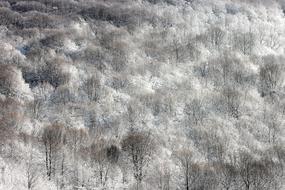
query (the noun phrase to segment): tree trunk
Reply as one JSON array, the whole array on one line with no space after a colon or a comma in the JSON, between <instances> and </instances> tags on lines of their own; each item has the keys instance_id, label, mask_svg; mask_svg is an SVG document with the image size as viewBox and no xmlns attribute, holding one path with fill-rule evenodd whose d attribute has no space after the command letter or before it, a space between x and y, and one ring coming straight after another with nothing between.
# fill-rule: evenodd
<instances>
[{"instance_id":1,"label":"tree trunk","mask_svg":"<svg viewBox=\"0 0 285 190\"><path fill-rule=\"evenodd\" d=\"M46 167L47 175L49 178L49 157L47 145L45 142L45 151L46 159L45 163L46 161Z\"/></svg>"},{"instance_id":2,"label":"tree trunk","mask_svg":"<svg viewBox=\"0 0 285 190\"><path fill-rule=\"evenodd\" d=\"M48 173L49 180L51 180L52 168L52 155L51 151L52 151L51 145L50 143L49 150L49 175Z\"/></svg>"}]
</instances>

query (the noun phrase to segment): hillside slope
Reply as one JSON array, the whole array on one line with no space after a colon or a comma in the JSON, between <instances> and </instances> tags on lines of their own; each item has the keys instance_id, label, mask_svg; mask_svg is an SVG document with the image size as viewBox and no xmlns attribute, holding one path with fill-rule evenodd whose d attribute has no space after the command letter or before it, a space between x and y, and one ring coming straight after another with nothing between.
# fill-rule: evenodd
<instances>
[{"instance_id":1,"label":"hillside slope","mask_svg":"<svg viewBox=\"0 0 285 190\"><path fill-rule=\"evenodd\" d=\"M190 190L280 190L284 189L285 145L285 9L283 1L263 0L93 0L0 0L0 189L34 190L79 189L89 190L94 189L137 189L162 190L181 189Z\"/></svg>"}]
</instances>

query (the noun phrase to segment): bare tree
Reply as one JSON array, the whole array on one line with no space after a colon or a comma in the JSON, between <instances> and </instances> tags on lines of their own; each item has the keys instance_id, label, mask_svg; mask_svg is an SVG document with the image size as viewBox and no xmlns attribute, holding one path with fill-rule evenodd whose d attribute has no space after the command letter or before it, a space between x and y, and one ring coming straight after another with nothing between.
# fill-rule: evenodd
<instances>
[{"instance_id":1,"label":"bare tree","mask_svg":"<svg viewBox=\"0 0 285 190\"><path fill-rule=\"evenodd\" d=\"M282 78L282 70L281 66L277 63L276 62L276 58L273 56L268 56L263 58L264 64L260 69L259 73L260 83L261 96L263 97L267 95L268 95L272 96L276 91L276 89L281 82Z\"/></svg>"},{"instance_id":2,"label":"bare tree","mask_svg":"<svg viewBox=\"0 0 285 190\"><path fill-rule=\"evenodd\" d=\"M209 42L213 45L211 46L217 47L219 48L222 44L224 40L225 36L225 32L220 28L215 26L211 26L208 30L207 33Z\"/></svg>"},{"instance_id":3,"label":"bare tree","mask_svg":"<svg viewBox=\"0 0 285 190\"><path fill-rule=\"evenodd\" d=\"M137 182L137 189L138 189L145 176L145 169L151 159L151 157L155 150L154 141L150 133L133 131L130 131L124 138L121 143L122 149L128 156L129 160L130 160L133 167L133 173L134 177Z\"/></svg>"},{"instance_id":4,"label":"bare tree","mask_svg":"<svg viewBox=\"0 0 285 190\"><path fill-rule=\"evenodd\" d=\"M215 85L218 86L227 86L227 85L231 86L236 84L240 84L242 82L243 76L239 76L239 74L243 74L243 65L239 63L241 61L230 52L226 51L222 53L224 54L218 58L211 61L210 63L206 64L207 67L205 68L207 72L207 75L213 79ZM240 73L237 72L241 71L240 72Z\"/></svg>"},{"instance_id":5,"label":"bare tree","mask_svg":"<svg viewBox=\"0 0 285 190\"><path fill-rule=\"evenodd\" d=\"M182 46L183 48L181 41L178 37L175 36L173 39L172 44L172 50L174 53L176 62L177 61L179 61L180 57L180 53Z\"/></svg>"},{"instance_id":6,"label":"bare tree","mask_svg":"<svg viewBox=\"0 0 285 190\"><path fill-rule=\"evenodd\" d=\"M224 190L228 190L232 189L236 186L237 182L238 172L237 168L233 165L229 163L220 163L217 165L215 165L215 168L217 173L219 177L219 182Z\"/></svg>"},{"instance_id":7,"label":"bare tree","mask_svg":"<svg viewBox=\"0 0 285 190\"><path fill-rule=\"evenodd\" d=\"M271 166L272 162L268 162L261 159L257 159L248 153L242 151L239 155L239 175L241 179L241 181L245 190L256 189L266 189L270 188L270 184L271 184L273 179L274 179L273 173L271 173L270 164Z\"/></svg>"},{"instance_id":8,"label":"bare tree","mask_svg":"<svg viewBox=\"0 0 285 190\"><path fill-rule=\"evenodd\" d=\"M99 172L99 177L100 185L104 186L106 183L107 182L111 164L108 159L109 158L108 155L107 146L106 148L107 143L104 139L100 139L100 138L94 141L90 147L91 159L92 165L97 167L97 171Z\"/></svg>"},{"instance_id":9,"label":"bare tree","mask_svg":"<svg viewBox=\"0 0 285 190\"><path fill-rule=\"evenodd\" d=\"M276 33L275 34L274 29L271 29L270 33L268 37L265 41L265 44L269 47L275 50L277 50L281 47L282 47L281 41L280 36L281 38L281 34Z\"/></svg>"},{"instance_id":10,"label":"bare tree","mask_svg":"<svg viewBox=\"0 0 285 190\"><path fill-rule=\"evenodd\" d=\"M230 80L229 80L231 76L231 74L233 70L233 64L232 59L229 58L228 55L224 55L220 61L219 65L220 67L223 79L223 81L224 85L228 84Z\"/></svg>"},{"instance_id":11,"label":"bare tree","mask_svg":"<svg viewBox=\"0 0 285 190\"><path fill-rule=\"evenodd\" d=\"M65 185L66 169L67 171L66 162L67 152L66 148L67 144L67 135L64 133L62 137L61 145L60 149L62 150L58 153L60 154L59 169L60 167L59 171L60 169L59 175L60 185L60 189L63 189Z\"/></svg>"},{"instance_id":12,"label":"bare tree","mask_svg":"<svg viewBox=\"0 0 285 190\"><path fill-rule=\"evenodd\" d=\"M86 83L85 81L84 89L87 94L89 99L93 101L94 99L94 101L98 101L100 97L101 88L100 79L99 77L93 76L91 78L87 79Z\"/></svg>"},{"instance_id":13,"label":"bare tree","mask_svg":"<svg viewBox=\"0 0 285 190\"><path fill-rule=\"evenodd\" d=\"M7 167L3 166L1 168L1 183L4 184L5 184L5 172L6 168Z\"/></svg>"},{"instance_id":14,"label":"bare tree","mask_svg":"<svg viewBox=\"0 0 285 190\"><path fill-rule=\"evenodd\" d=\"M143 116L144 110L142 109L144 109L138 101L131 101L127 106L127 110L125 116L128 123L130 129L134 129L138 123L139 123Z\"/></svg>"},{"instance_id":15,"label":"bare tree","mask_svg":"<svg viewBox=\"0 0 285 190\"><path fill-rule=\"evenodd\" d=\"M99 48L96 48L92 46L87 48L83 51L82 55L79 56L80 59L82 59L86 60L86 62L93 64L98 70L103 72L106 68L106 64L104 63L106 58L106 52Z\"/></svg>"},{"instance_id":16,"label":"bare tree","mask_svg":"<svg viewBox=\"0 0 285 190\"><path fill-rule=\"evenodd\" d=\"M285 150L284 146L280 145L279 146L276 142L276 145L274 147L274 151L277 156L278 160L281 164L285 166Z\"/></svg>"},{"instance_id":17,"label":"bare tree","mask_svg":"<svg viewBox=\"0 0 285 190\"><path fill-rule=\"evenodd\" d=\"M66 142L71 152L71 159L73 163L74 178L73 181L76 186L79 186L80 182L79 175L79 167L80 155L80 151L87 142L88 140L88 136L87 132L84 129L70 128L66 131ZM63 167L64 167L63 163L65 159L65 154L63 154L62 157L62 174L64 171Z\"/></svg>"},{"instance_id":18,"label":"bare tree","mask_svg":"<svg viewBox=\"0 0 285 190\"><path fill-rule=\"evenodd\" d=\"M74 102L74 94L71 89L66 86L61 86L57 88L53 97L52 96L52 100L55 104L64 105L65 105L71 102Z\"/></svg>"},{"instance_id":19,"label":"bare tree","mask_svg":"<svg viewBox=\"0 0 285 190\"><path fill-rule=\"evenodd\" d=\"M48 179L51 180L53 174L54 176L55 174L56 160L56 155L58 151L59 151L61 147L64 134L64 127L61 125L57 124L53 124L44 128L41 138L42 141L44 145L45 151L45 159L46 171Z\"/></svg>"},{"instance_id":20,"label":"bare tree","mask_svg":"<svg viewBox=\"0 0 285 190\"><path fill-rule=\"evenodd\" d=\"M201 54L200 50L197 47L197 41L190 36L189 38L190 38L186 44L186 46L184 48L186 52L183 52L183 54L188 54L189 57L186 57L193 61L197 61L199 58Z\"/></svg>"},{"instance_id":21,"label":"bare tree","mask_svg":"<svg viewBox=\"0 0 285 190\"><path fill-rule=\"evenodd\" d=\"M233 88L229 87L224 87L222 91L222 101L225 106L225 109L228 115L233 117L235 118L239 118L240 116L240 95L238 91Z\"/></svg>"},{"instance_id":22,"label":"bare tree","mask_svg":"<svg viewBox=\"0 0 285 190\"><path fill-rule=\"evenodd\" d=\"M32 190L35 189L36 186L39 178L40 176L39 169L35 162L35 160L33 156L33 154L31 151L29 158L26 163L26 172L27 182L27 186L28 190Z\"/></svg>"},{"instance_id":23,"label":"bare tree","mask_svg":"<svg viewBox=\"0 0 285 190\"><path fill-rule=\"evenodd\" d=\"M40 114L40 113L42 110L43 105L44 103L43 99L38 98L34 98L34 100L29 104L32 114L33 117L37 119L39 118Z\"/></svg>"},{"instance_id":24,"label":"bare tree","mask_svg":"<svg viewBox=\"0 0 285 190\"><path fill-rule=\"evenodd\" d=\"M159 170L159 178L158 182L159 184L159 188L162 190L170 190L171 186L170 185L172 175L171 177L171 170L167 167L169 166L164 165L166 166L163 166L161 170Z\"/></svg>"},{"instance_id":25,"label":"bare tree","mask_svg":"<svg viewBox=\"0 0 285 190\"><path fill-rule=\"evenodd\" d=\"M209 165L196 163L192 160L192 154L191 150L187 149L182 149L184 150L177 152L177 157L180 163L181 171L183 174L184 180L183 189L187 190L202 189L215 189L217 185L217 179L213 170Z\"/></svg>"},{"instance_id":26,"label":"bare tree","mask_svg":"<svg viewBox=\"0 0 285 190\"><path fill-rule=\"evenodd\" d=\"M126 49L127 45L124 43L120 42L116 42L115 44L114 42L113 48L116 48L113 51L113 53L111 65L112 69L117 72L121 72L125 70L127 66L128 58L124 49Z\"/></svg>"},{"instance_id":27,"label":"bare tree","mask_svg":"<svg viewBox=\"0 0 285 190\"><path fill-rule=\"evenodd\" d=\"M252 162L253 164L254 159L249 153L241 152L239 156L240 156L239 165L239 174L241 178L243 184L245 188L245 190L250 190L253 185L254 182L253 169L251 166Z\"/></svg>"},{"instance_id":28,"label":"bare tree","mask_svg":"<svg viewBox=\"0 0 285 190\"><path fill-rule=\"evenodd\" d=\"M181 169L184 177L185 182L184 187L184 189L189 190L190 190L193 183L195 183L196 179L197 181L199 177L199 174L194 172L195 167L192 162L193 162L192 159L193 154L190 150L186 149L187 150L183 150L177 153L177 158L178 158L181 165Z\"/></svg>"},{"instance_id":29,"label":"bare tree","mask_svg":"<svg viewBox=\"0 0 285 190\"><path fill-rule=\"evenodd\" d=\"M207 114L206 111L205 107L202 101L202 100L195 98L197 99L193 99L190 103L188 103L185 105L184 112L189 120L191 121L189 122L193 122L194 125L203 124L203 120L204 120Z\"/></svg>"},{"instance_id":30,"label":"bare tree","mask_svg":"<svg viewBox=\"0 0 285 190\"><path fill-rule=\"evenodd\" d=\"M249 32L245 33L235 33L234 36L234 48L240 51L245 55L249 55L252 54L253 49L255 45L255 36L252 32Z\"/></svg>"},{"instance_id":31,"label":"bare tree","mask_svg":"<svg viewBox=\"0 0 285 190\"><path fill-rule=\"evenodd\" d=\"M0 155L4 155L5 151L4 151L7 146L7 145L12 144L15 137L15 132L19 121L21 121L21 109L18 102L13 99L8 97L9 98L4 99L0 99L0 107L1 105L0 114Z\"/></svg>"},{"instance_id":32,"label":"bare tree","mask_svg":"<svg viewBox=\"0 0 285 190\"><path fill-rule=\"evenodd\" d=\"M11 96L15 95L15 89L14 91L15 82L15 78L14 80L16 74L15 67L14 67L10 65L0 65L0 93L1 93L7 96Z\"/></svg>"},{"instance_id":33,"label":"bare tree","mask_svg":"<svg viewBox=\"0 0 285 190\"><path fill-rule=\"evenodd\" d=\"M285 164L285 149L282 143L280 145L280 142L275 142L275 146L274 144L266 153L267 153L267 160L275 160L274 164L275 163L279 170L276 170L276 178L278 178L278 177L282 179L283 178L285 177L285 170L284 172ZM277 159L277 163L276 161ZM281 181L283 180L279 180ZM281 184L282 186L282 183Z\"/></svg>"},{"instance_id":34,"label":"bare tree","mask_svg":"<svg viewBox=\"0 0 285 190\"><path fill-rule=\"evenodd\" d=\"M266 114L264 119L266 120L264 121L268 128L268 136L267 134L268 139L268 143L270 143L275 144L277 140L279 134L281 130L281 120L276 112L275 114L273 110L272 112Z\"/></svg>"},{"instance_id":35,"label":"bare tree","mask_svg":"<svg viewBox=\"0 0 285 190\"><path fill-rule=\"evenodd\" d=\"M173 100L172 96L163 90L160 91L154 94L149 95L143 95L139 97L142 104L147 107L150 107L153 115L156 116L165 113L171 114L173 110Z\"/></svg>"},{"instance_id":36,"label":"bare tree","mask_svg":"<svg viewBox=\"0 0 285 190\"><path fill-rule=\"evenodd\" d=\"M200 77L205 80L205 85L207 88L208 82L208 80L210 76L210 68L208 62L202 62L202 63L198 65L195 69L196 73L197 72L199 76Z\"/></svg>"}]
</instances>

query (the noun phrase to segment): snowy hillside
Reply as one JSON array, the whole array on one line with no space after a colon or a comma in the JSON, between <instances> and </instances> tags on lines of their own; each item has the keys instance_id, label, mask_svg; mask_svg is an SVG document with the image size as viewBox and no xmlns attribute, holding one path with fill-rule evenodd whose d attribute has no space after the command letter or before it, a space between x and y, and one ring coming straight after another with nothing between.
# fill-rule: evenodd
<instances>
[{"instance_id":1,"label":"snowy hillside","mask_svg":"<svg viewBox=\"0 0 285 190\"><path fill-rule=\"evenodd\" d=\"M281 0L33 0L0 0L0 190L80 190L125 190L129 189L144 190L285 190L285 1Z\"/></svg>"}]
</instances>

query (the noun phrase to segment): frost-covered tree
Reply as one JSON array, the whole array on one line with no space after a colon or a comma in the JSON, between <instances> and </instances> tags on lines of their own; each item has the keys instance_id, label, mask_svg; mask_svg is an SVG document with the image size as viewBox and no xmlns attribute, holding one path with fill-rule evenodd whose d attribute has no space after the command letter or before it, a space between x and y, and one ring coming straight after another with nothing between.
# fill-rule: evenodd
<instances>
[{"instance_id":1,"label":"frost-covered tree","mask_svg":"<svg viewBox=\"0 0 285 190\"><path fill-rule=\"evenodd\" d=\"M111 167L111 162L109 162L108 151L107 146L106 148L107 142L103 139L98 139L92 143L90 147L91 159L92 165L94 165L94 166L98 172L98 176L100 184L100 185L105 186L108 180L109 174Z\"/></svg>"},{"instance_id":2,"label":"frost-covered tree","mask_svg":"<svg viewBox=\"0 0 285 190\"><path fill-rule=\"evenodd\" d=\"M181 169L183 173L184 181L185 179L185 183L184 185L186 190L190 190L193 185L198 178L199 178L199 174L194 171L195 167L193 164L192 156L193 156L191 151L189 150L183 150L177 153L177 157L181 165Z\"/></svg>"},{"instance_id":3,"label":"frost-covered tree","mask_svg":"<svg viewBox=\"0 0 285 190\"><path fill-rule=\"evenodd\" d=\"M188 190L195 189L215 189L216 185L217 185L217 181L216 177L214 173L211 169L204 165L199 163L195 163L193 160L192 156L193 156L191 151L187 149L183 149L185 150L182 150L177 153L177 157L180 163L181 168L181 172L183 173L184 182L182 186L182 189Z\"/></svg>"},{"instance_id":4,"label":"frost-covered tree","mask_svg":"<svg viewBox=\"0 0 285 190\"><path fill-rule=\"evenodd\" d=\"M215 26L211 26L208 30L207 33L207 37L211 45L218 48L221 46L224 40L225 36L225 32L220 28Z\"/></svg>"},{"instance_id":5,"label":"frost-covered tree","mask_svg":"<svg viewBox=\"0 0 285 190\"><path fill-rule=\"evenodd\" d=\"M268 135L268 142L271 143L275 144L278 138L279 134L281 130L282 124L282 120L281 122L280 116L273 112L270 112L272 113L266 114L264 123L267 124L268 130L267 137Z\"/></svg>"},{"instance_id":6,"label":"frost-covered tree","mask_svg":"<svg viewBox=\"0 0 285 190\"><path fill-rule=\"evenodd\" d=\"M189 122L193 122L194 125L198 125L199 124L203 125L203 121L207 115L206 109L204 104L202 100L198 99L193 99L191 102L185 105L184 112L189 120L191 121Z\"/></svg>"},{"instance_id":7,"label":"frost-covered tree","mask_svg":"<svg viewBox=\"0 0 285 190\"><path fill-rule=\"evenodd\" d=\"M153 138L151 134L146 132L144 132L130 131L124 138L121 143L122 149L128 156L129 159L133 169L133 175L137 183L137 189L139 188L145 176L145 170L151 159L151 157L154 153L155 149L155 146Z\"/></svg>"},{"instance_id":8,"label":"frost-covered tree","mask_svg":"<svg viewBox=\"0 0 285 190\"><path fill-rule=\"evenodd\" d=\"M221 186L221 188L225 190L229 190L234 188L238 186L238 170L235 165L234 165L230 163L220 163L216 165L215 164L215 169L218 176L219 182Z\"/></svg>"},{"instance_id":9,"label":"frost-covered tree","mask_svg":"<svg viewBox=\"0 0 285 190\"><path fill-rule=\"evenodd\" d=\"M95 76L90 77L92 78L87 79L85 83L84 84L84 90L87 94L89 99L92 101L95 100L93 101L98 101L100 97L101 93L101 85L100 78Z\"/></svg>"},{"instance_id":10,"label":"frost-covered tree","mask_svg":"<svg viewBox=\"0 0 285 190\"><path fill-rule=\"evenodd\" d=\"M40 173L39 167L35 161L35 159L32 154L32 151L29 156L29 158L26 162L26 170L27 184L27 188L28 190L32 190L35 189L38 184L39 177Z\"/></svg>"},{"instance_id":11,"label":"frost-covered tree","mask_svg":"<svg viewBox=\"0 0 285 190\"><path fill-rule=\"evenodd\" d=\"M283 76L282 75L282 69L283 69L279 63L278 65L277 59L273 56L268 56L263 58L264 64L260 69L259 72L260 84L261 96L263 97L267 95L271 96L275 94L273 93L276 93L276 89L280 83L282 83Z\"/></svg>"},{"instance_id":12,"label":"frost-covered tree","mask_svg":"<svg viewBox=\"0 0 285 190\"><path fill-rule=\"evenodd\" d=\"M226 112L229 116L231 116L235 118L239 118L241 113L240 110L241 102L240 98L241 99L240 93L235 89L230 87L224 87L222 90L221 95L221 99L222 103L225 107L224 108Z\"/></svg>"},{"instance_id":13,"label":"frost-covered tree","mask_svg":"<svg viewBox=\"0 0 285 190\"><path fill-rule=\"evenodd\" d=\"M72 182L75 186L79 186L80 185L79 170L79 164L81 156L80 151L86 145L88 141L88 135L86 131L87 130L81 129L71 128L66 130L66 144L68 147L70 151L73 168L72 167L73 173L73 182ZM62 167L64 167L64 163L66 155L65 156L64 151L62 151L63 155L62 156Z\"/></svg>"},{"instance_id":14,"label":"frost-covered tree","mask_svg":"<svg viewBox=\"0 0 285 190\"><path fill-rule=\"evenodd\" d=\"M61 147L63 142L64 134L64 130L63 126L58 124L53 124L55 125L51 125L44 128L41 138L41 140L44 146L45 158L46 173L49 180L51 180L51 178L55 176L56 164L57 154Z\"/></svg>"},{"instance_id":15,"label":"frost-covered tree","mask_svg":"<svg viewBox=\"0 0 285 190\"><path fill-rule=\"evenodd\" d=\"M256 42L255 41L255 35L251 32L243 33L237 32L234 34L233 43L233 47L238 50L245 55L251 55Z\"/></svg>"},{"instance_id":16,"label":"frost-covered tree","mask_svg":"<svg viewBox=\"0 0 285 190\"><path fill-rule=\"evenodd\" d=\"M8 98L4 100L0 100L1 109L0 114L0 131L1 129L0 138L0 155L4 155L6 151L5 150L8 144L12 143L15 137L15 130L17 126L17 122L21 121L20 120L20 112L17 111L20 109L19 102L16 101L10 98Z\"/></svg>"}]
</instances>

